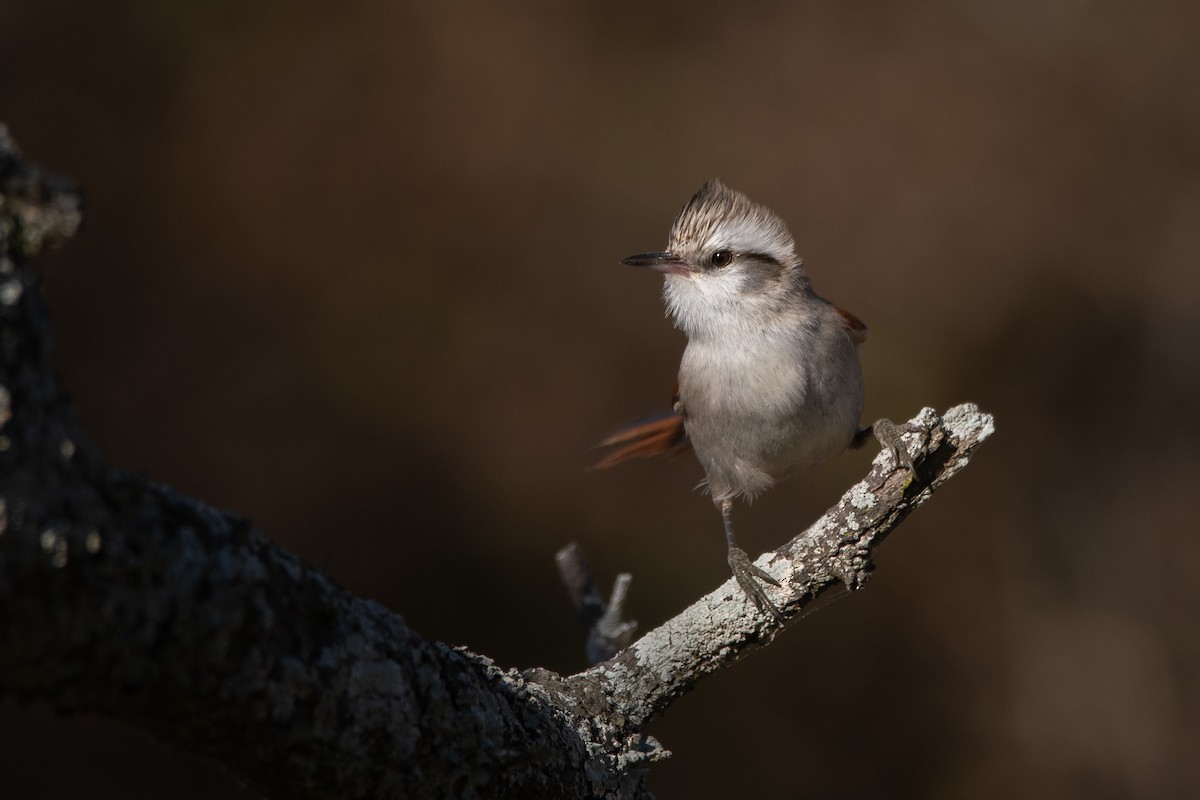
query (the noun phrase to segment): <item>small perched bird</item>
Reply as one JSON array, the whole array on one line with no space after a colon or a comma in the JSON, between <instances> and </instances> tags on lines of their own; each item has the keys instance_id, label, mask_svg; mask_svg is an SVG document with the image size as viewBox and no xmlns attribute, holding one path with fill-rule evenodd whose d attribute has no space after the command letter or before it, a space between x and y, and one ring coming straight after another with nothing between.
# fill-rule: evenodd
<instances>
[{"instance_id":1,"label":"small perched bird","mask_svg":"<svg viewBox=\"0 0 1200 800\"><path fill-rule=\"evenodd\" d=\"M743 590L759 609L783 620L760 581L777 586L779 581L757 566L735 542L731 518L734 498L752 499L793 472L831 458L847 448L860 446L872 433L895 452L897 463L913 467L892 423L884 419L865 429L859 427L864 400L864 385L857 348L867 337L866 325L814 293L786 225L775 213L713 179L704 184L680 211L670 231L667 252L632 255L621 262L663 273L666 310L688 339L679 370L672 410L624 426L601 444L615 448L596 465L602 469L630 459L677 453L691 447L705 471L705 486L722 514L730 568Z\"/></svg>"}]
</instances>

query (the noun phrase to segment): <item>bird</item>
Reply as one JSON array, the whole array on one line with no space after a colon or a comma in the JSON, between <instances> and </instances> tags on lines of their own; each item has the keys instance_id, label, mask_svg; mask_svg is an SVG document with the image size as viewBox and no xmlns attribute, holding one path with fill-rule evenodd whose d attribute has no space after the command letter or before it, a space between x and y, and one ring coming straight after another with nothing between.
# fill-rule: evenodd
<instances>
[{"instance_id":1,"label":"bird","mask_svg":"<svg viewBox=\"0 0 1200 800\"><path fill-rule=\"evenodd\" d=\"M763 585L780 586L774 577L753 563L735 539L732 520L734 500L750 501L796 472L828 460L874 436L915 476L915 470L895 426L886 418L861 428L865 389L858 351L869 330L861 320L815 293L787 225L774 212L714 179L707 181L680 210L670 230L666 251L629 255L621 263L662 273L666 313L687 337L670 409L621 427L599 444L611 449L595 466L607 468L633 459L693 452L706 474L702 484L722 516L729 568L746 596L762 612L782 623L785 619Z\"/></svg>"}]
</instances>

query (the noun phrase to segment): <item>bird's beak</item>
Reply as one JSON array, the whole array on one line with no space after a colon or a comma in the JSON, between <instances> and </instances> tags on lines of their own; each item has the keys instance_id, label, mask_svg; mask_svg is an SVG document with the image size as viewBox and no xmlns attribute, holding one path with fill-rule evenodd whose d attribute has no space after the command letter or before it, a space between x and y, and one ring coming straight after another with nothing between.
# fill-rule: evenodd
<instances>
[{"instance_id":1,"label":"bird's beak","mask_svg":"<svg viewBox=\"0 0 1200 800\"><path fill-rule=\"evenodd\" d=\"M678 256L669 252L647 253L630 256L622 260L621 264L647 268L667 274L688 274L694 270Z\"/></svg>"}]
</instances>

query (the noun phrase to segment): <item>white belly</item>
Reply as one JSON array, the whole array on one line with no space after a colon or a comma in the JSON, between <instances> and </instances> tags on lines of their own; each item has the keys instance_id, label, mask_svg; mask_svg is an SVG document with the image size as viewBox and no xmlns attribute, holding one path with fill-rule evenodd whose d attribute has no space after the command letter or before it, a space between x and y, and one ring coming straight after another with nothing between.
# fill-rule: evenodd
<instances>
[{"instance_id":1,"label":"white belly","mask_svg":"<svg viewBox=\"0 0 1200 800\"><path fill-rule=\"evenodd\" d=\"M680 368L680 392L690 441L706 472L708 487L715 500L738 496L753 497L793 471L829 459L845 449L857 429L863 405L863 381L854 344L838 330L835 337L784 346L777 342L759 341L752 347L734 348L726 344L689 342Z\"/></svg>"}]
</instances>

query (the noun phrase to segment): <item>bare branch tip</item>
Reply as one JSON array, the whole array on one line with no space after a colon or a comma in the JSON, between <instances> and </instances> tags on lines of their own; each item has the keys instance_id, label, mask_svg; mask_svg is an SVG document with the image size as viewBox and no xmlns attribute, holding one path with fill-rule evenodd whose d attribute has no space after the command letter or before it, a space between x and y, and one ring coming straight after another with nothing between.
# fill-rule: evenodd
<instances>
[{"instance_id":1,"label":"bare branch tip","mask_svg":"<svg viewBox=\"0 0 1200 800\"><path fill-rule=\"evenodd\" d=\"M558 551L555 558L561 578L578 612L579 620L585 634L585 647L589 663L596 664L607 660L629 644L637 627L636 621L624 619L624 607L632 577L629 573L621 573L615 580L609 601L605 602L595 582L582 547L573 541Z\"/></svg>"}]
</instances>

